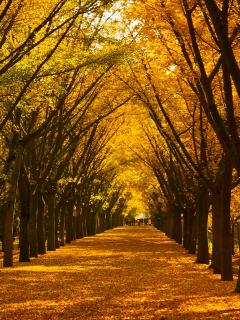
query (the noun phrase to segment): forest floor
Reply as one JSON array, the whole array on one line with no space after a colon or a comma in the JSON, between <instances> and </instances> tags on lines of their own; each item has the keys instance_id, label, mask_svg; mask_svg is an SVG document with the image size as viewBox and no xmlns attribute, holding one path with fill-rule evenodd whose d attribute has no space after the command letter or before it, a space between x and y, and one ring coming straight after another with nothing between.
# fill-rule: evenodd
<instances>
[{"instance_id":1,"label":"forest floor","mask_svg":"<svg viewBox=\"0 0 240 320\"><path fill-rule=\"evenodd\" d=\"M158 320L171 319L226 319L231 320L240 318L240 296L233 293L236 282L221 282L218 275L213 275L207 266L194 264L194 256L189 256L183 248L167 238L160 232L152 227L120 227L103 233L99 235L78 240L69 245L34 259L29 263L20 263L16 261L13 268L0 268L0 319L18 320L27 319L66 319L87 320L154 319Z\"/></svg>"}]
</instances>

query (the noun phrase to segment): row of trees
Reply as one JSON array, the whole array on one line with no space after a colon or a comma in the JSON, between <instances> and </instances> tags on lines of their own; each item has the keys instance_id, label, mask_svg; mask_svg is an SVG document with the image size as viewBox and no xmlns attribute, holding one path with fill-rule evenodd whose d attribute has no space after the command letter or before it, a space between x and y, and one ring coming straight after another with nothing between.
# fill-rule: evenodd
<instances>
[{"instance_id":1,"label":"row of trees","mask_svg":"<svg viewBox=\"0 0 240 320\"><path fill-rule=\"evenodd\" d=\"M104 46L109 40L104 35L104 28L108 19L104 14L106 7L111 5L112 1L79 1L71 0L41 1L7 1L1 1L0 27L1 33L0 49L1 53L0 72L1 107L0 116L0 143L1 147L0 160L0 221L4 255L3 266L11 266L13 262L13 227L17 219L20 219L20 261L29 261L30 257L35 257L46 252L46 238L48 250L55 250L58 246L84 236L96 234L114 226L122 225L122 213L126 205L126 200L123 195L123 185L118 182L114 168L108 160L111 150L108 144L118 127L118 118L112 114L132 97L128 93L119 97L115 86L110 86L112 71L121 54L120 49L115 46Z\"/></svg>"},{"instance_id":2,"label":"row of trees","mask_svg":"<svg viewBox=\"0 0 240 320\"><path fill-rule=\"evenodd\" d=\"M151 195L151 202L160 219L156 225L181 244L191 253L197 253L197 262L209 264L208 225L212 227L212 245L211 266L215 273L220 273L222 280L233 280L232 261L232 237L231 222L239 220L239 214L233 215L238 208L231 207L231 196L232 190L236 191L239 183L239 152L240 148L239 121L240 70L239 65L239 20L240 14L239 1L225 1L202 0L194 1L181 0L173 2L167 1L136 2L127 15L128 20L135 22L130 34L134 43L135 57L128 60L129 74L123 80L129 91L134 93L138 100L149 112L152 122L148 121L144 129L150 148L142 145L143 153L138 152L143 161L152 169L158 181L158 190ZM235 291L240 292L240 277Z\"/></svg>"}]
</instances>

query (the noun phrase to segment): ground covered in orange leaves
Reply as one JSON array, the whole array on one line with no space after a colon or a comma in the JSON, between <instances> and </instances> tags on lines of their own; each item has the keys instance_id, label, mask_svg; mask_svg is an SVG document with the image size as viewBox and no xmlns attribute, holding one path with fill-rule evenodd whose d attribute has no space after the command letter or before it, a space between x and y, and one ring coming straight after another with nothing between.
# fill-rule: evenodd
<instances>
[{"instance_id":1,"label":"ground covered in orange leaves","mask_svg":"<svg viewBox=\"0 0 240 320\"><path fill-rule=\"evenodd\" d=\"M89 319L117 320L122 319L197 319L240 319L240 296L233 293L235 282L221 282L218 276L212 275L210 270L205 266L194 264L194 257L188 255L183 248L167 238L153 227L120 227L93 237L85 238L65 247L33 260L29 263L20 263L16 262L13 268L6 269L0 268L0 319Z\"/></svg>"}]
</instances>

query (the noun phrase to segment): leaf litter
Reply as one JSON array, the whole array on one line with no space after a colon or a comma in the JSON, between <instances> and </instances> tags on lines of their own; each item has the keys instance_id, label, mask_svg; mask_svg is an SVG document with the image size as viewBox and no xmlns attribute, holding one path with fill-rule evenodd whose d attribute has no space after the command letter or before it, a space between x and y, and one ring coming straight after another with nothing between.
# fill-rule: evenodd
<instances>
[{"instance_id":1,"label":"leaf litter","mask_svg":"<svg viewBox=\"0 0 240 320\"><path fill-rule=\"evenodd\" d=\"M71 244L33 260L29 263L20 263L15 261L13 268L0 268L0 319L22 320L33 319L79 319L99 320L138 319L154 319L158 320L169 319L240 319L240 302L239 295L234 292L235 282L221 282L218 275L213 275L207 266L195 264L195 257L187 254L185 250L153 227L148 226L136 227L125 226L116 228L98 235L75 241Z\"/></svg>"}]
</instances>

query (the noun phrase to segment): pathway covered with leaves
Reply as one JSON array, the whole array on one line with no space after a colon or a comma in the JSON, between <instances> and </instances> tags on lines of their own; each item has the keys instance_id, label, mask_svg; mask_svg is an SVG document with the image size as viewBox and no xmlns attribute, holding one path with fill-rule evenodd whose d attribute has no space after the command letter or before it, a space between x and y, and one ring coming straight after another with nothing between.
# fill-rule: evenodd
<instances>
[{"instance_id":1,"label":"pathway covered with leaves","mask_svg":"<svg viewBox=\"0 0 240 320\"><path fill-rule=\"evenodd\" d=\"M92 319L116 320L122 319L240 319L240 297L233 292L236 283L222 282L204 266L194 264L194 257L188 255L183 248L167 238L153 227L121 227L96 236L76 241L72 244L27 263L16 263L14 268L0 269L0 319Z\"/></svg>"}]
</instances>

